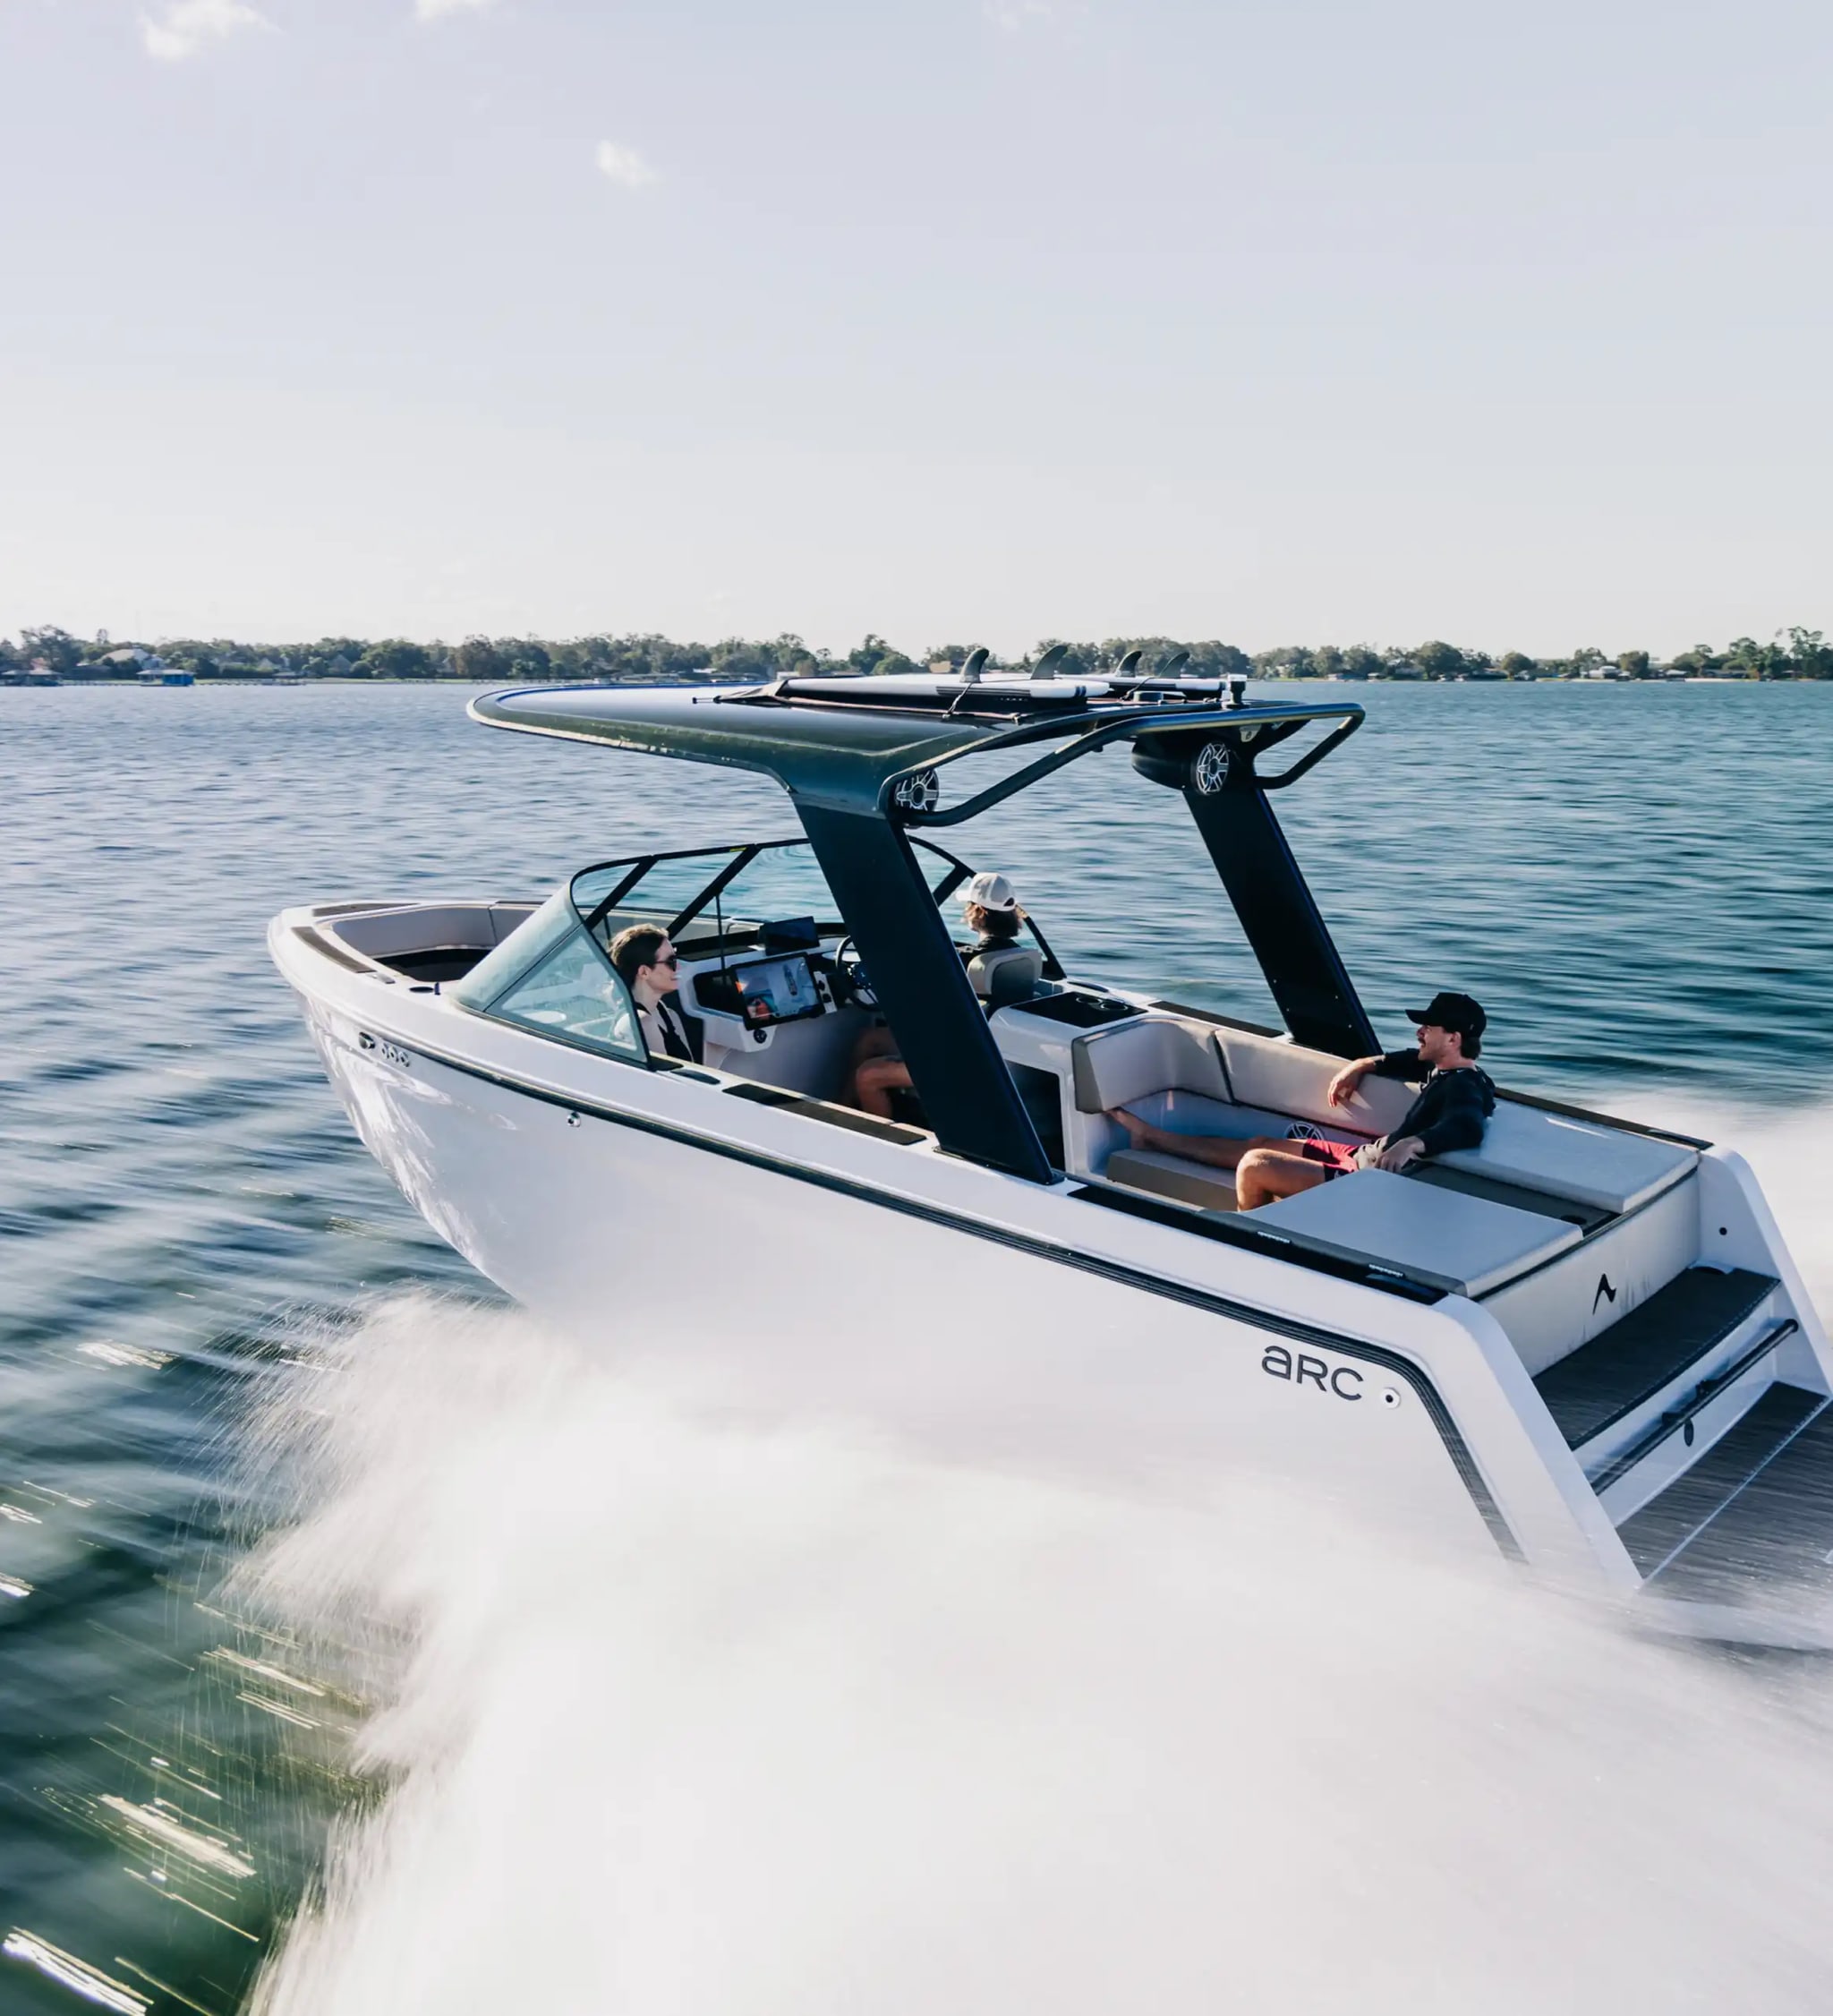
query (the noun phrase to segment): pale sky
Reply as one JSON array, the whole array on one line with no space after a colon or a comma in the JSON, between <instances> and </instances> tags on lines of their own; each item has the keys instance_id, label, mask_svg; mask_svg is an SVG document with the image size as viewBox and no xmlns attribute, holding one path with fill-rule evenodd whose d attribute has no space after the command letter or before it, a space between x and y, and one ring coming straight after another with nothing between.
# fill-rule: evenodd
<instances>
[{"instance_id":1,"label":"pale sky","mask_svg":"<svg viewBox=\"0 0 1833 2016\"><path fill-rule=\"evenodd\" d=\"M49 620L83 634L314 636L655 629L703 639L790 630L842 649L872 628L904 645L1159 632L1243 644L1452 641L1496 649L1675 648L1799 622L1832 630L1833 10L1825 0L1542 0L1534 7L1416 0L0 0L0 633Z\"/></svg>"}]
</instances>

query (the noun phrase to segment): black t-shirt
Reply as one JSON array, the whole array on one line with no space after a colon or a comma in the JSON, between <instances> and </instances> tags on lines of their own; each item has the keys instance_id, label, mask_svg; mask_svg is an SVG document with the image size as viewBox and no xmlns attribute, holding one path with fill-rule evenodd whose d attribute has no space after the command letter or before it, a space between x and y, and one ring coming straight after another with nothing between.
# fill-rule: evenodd
<instances>
[{"instance_id":1,"label":"black t-shirt","mask_svg":"<svg viewBox=\"0 0 1833 2016\"><path fill-rule=\"evenodd\" d=\"M1422 1089L1399 1126L1383 1139L1382 1147L1405 1138L1420 1138L1428 1156L1479 1147L1483 1140L1488 1115L1495 1110L1497 1097L1492 1080L1477 1065L1428 1072L1417 1049L1385 1054L1371 1074L1417 1084L1423 1078Z\"/></svg>"}]
</instances>

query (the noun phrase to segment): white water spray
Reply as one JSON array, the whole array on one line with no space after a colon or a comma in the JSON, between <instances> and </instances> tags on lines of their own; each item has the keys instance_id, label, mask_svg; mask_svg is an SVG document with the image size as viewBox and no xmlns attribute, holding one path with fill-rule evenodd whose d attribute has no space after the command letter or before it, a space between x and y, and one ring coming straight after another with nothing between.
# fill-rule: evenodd
<instances>
[{"instance_id":1,"label":"white water spray","mask_svg":"<svg viewBox=\"0 0 1833 2016\"><path fill-rule=\"evenodd\" d=\"M344 1642L373 1630L387 1703L365 1732L368 1761L396 1775L388 1804L336 1841L324 1899L298 1926L259 1997L264 2016L390 2016L537 2009L546 2016L962 2016L1124 2012L1820 2011L1831 1995L1833 1682L1819 1665L1729 1661L1641 1641L1516 1579L1399 1559L1337 1515L1238 1480L1172 1491L956 1465L825 1433L720 1421L518 1316L407 1300L379 1311L279 1431L304 1467L305 1514L258 1565L262 1596ZM1824 1128L1759 1141L1757 1159L1804 1265L1827 1281Z\"/></svg>"}]
</instances>

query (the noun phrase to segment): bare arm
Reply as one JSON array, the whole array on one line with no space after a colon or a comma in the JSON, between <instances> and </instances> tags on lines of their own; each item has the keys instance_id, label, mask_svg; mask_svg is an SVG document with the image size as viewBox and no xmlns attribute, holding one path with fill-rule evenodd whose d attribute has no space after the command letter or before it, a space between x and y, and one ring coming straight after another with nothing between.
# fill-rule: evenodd
<instances>
[{"instance_id":1,"label":"bare arm","mask_svg":"<svg viewBox=\"0 0 1833 2016\"><path fill-rule=\"evenodd\" d=\"M1385 1060L1379 1055L1353 1061L1343 1067L1334 1078L1328 1089L1328 1103L1334 1106L1346 1106L1356 1097L1362 1081Z\"/></svg>"}]
</instances>

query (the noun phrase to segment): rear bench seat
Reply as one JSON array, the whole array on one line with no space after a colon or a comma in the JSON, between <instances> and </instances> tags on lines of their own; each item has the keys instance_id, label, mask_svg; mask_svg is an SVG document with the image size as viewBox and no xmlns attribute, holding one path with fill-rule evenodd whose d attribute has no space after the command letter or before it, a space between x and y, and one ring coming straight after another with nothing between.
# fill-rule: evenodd
<instances>
[{"instance_id":1,"label":"rear bench seat","mask_svg":"<svg viewBox=\"0 0 1833 2016\"><path fill-rule=\"evenodd\" d=\"M1342 1060L1269 1037L1158 1013L1078 1038L1071 1050L1076 1105L1086 1115L1123 1105L1172 1132L1232 1138L1287 1135L1294 1120L1309 1122L1329 1139L1372 1139L1398 1126L1414 1093L1402 1081L1369 1079L1347 1110L1329 1106L1326 1089ZM1255 1219L1319 1247L1382 1260L1473 1294L1484 1294L1577 1243L1582 1229L1555 1216L1376 1171L1265 1208ZM1689 1175L1697 1153L1682 1145L1505 1101L1492 1115L1480 1148L1438 1157L1434 1166L1582 1204L1615 1217L1634 1211ZM1236 1208L1232 1174L1121 1143L1108 1154L1102 1172L1113 1181L1211 1209Z\"/></svg>"},{"instance_id":2,"label":"rear bench seat","mask_svg":"<svg viewBox=\"0 0 1833 2016\"><path fill-rule=\"evenodd\" d=\"M1405 1088L1385 1081L1369 1086L1375 1097L1346 1112L1329 1106L1326 1089L1343 1060L1257 1035L1156 1012L1087 1034L1071 1046L1074 1093L1078 1111L1091 1115L1121 1105L1172 1132L1232 1139L1288 1136L1295 1121L1306 1121L1333 1140L1355 1141L1379 1135L1398 1120L1411 1099ZM1206 1209L1232 1210L1236 1194L1232 1173L1128 1145L1115 1127L1116 1141L1100 1171L1111 1180Z\"/></svg>"}]
</instances>

